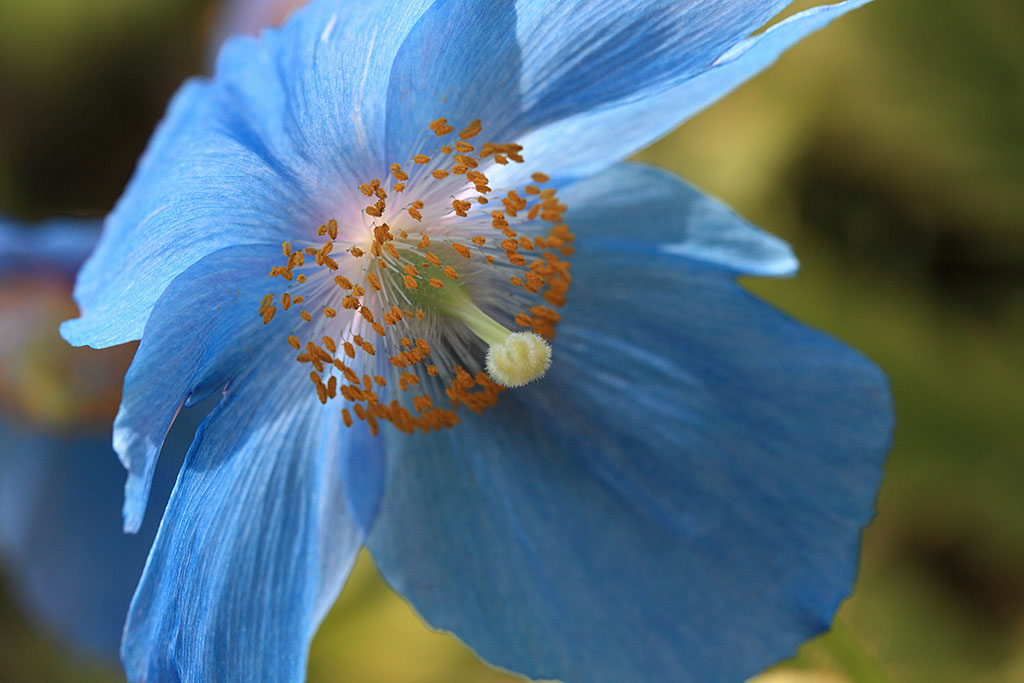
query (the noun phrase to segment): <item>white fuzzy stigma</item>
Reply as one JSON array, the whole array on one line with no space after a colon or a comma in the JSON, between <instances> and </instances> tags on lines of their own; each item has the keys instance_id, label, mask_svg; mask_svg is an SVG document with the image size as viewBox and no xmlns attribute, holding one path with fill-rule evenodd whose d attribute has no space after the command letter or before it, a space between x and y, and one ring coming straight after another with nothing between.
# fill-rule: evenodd
<instances>
[{"instance_id":1,"label":"white fuzzy stigma","mask_svg":"<svg viewBox=\"0 0 1024 683\"><path fill-rule=\"evenodd\" d=\"M500 385L510 388L522 386L543 376L551 365L551 347L541 336L531 332L512 332L504 340L489 347L486 358L486 369L491 378Z\"/></svg>"}]
</instances>

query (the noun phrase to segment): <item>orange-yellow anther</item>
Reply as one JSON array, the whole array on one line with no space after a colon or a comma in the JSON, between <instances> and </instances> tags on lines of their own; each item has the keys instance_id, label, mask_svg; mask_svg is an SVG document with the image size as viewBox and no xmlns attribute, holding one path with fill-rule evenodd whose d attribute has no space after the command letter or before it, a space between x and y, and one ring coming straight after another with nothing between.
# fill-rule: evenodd
<instances>
[{"instance_id":1,"label":"orange-yellow anther","mask_svg":"<svg viewBox=\"0 0 1024 683\"><path fill-rule=\"evenodd\" d=\"M480 133L482 129L482 125L480 119L475 119L465 128L459 133L459 137L464 140L471 139Z\"/></svg>"},{"instance_id":2,"label":"orange-yellow anther","mask_svg":"<svg viewBox=\"0 0 1024 683\"><path fill-rule=\"evenodd\" d=\"M453 132L454 128L447 123L447 119L443 118L439 118L430 124L431 130L439 137L447 135Z\"/></svg>"}]
</instances>

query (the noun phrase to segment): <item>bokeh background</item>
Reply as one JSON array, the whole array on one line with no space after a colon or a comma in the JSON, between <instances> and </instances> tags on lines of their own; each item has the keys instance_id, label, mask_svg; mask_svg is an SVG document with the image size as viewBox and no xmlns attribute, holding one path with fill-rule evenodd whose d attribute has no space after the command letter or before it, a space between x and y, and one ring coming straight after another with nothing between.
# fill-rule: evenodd
<instances>
[{"instance_id":1,"label":"bokeh background","mask_svg":"<svg viewBox=\"0 0 1024 683\"><path fill-rule=\"evenodd\" d=\"M1024 3L1015 0L879 0L797 46L771 70L638 156L676 171L792 243L804 266L795 279L748 282L749 287L795 316L840 337L875 359L890 375L899 421L878 504L878 516L865 536L861 572L854 594L842 607L833 632L806 645L797 658L765 676L765 681L1024 681L1024 259ZM206 71L216 7L205 1L125 0L0 0L0 213L31 221L57 214L99 216L113 205L174 88L186 77ZM454 637L433 632L379 578L366 556L314 642L309 680L408 683L493 682L519 680L480 664ZM9 681L107 681L121 678L115 663L97 661L54 642L24 617L10 584L0 578L0 678Z\"/></svg>"}]
</instances>

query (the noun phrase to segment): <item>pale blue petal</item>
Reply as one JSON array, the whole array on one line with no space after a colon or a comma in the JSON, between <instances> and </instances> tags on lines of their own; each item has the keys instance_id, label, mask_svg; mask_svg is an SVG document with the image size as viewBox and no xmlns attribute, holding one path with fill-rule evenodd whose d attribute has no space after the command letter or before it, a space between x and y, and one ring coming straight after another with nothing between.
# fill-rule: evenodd
<instances>
[{"instance_id":1,"label":"pale blue petal","mask_svg":"<svg viewBox=\"0 0 1024 683\"><path fill-rule=\"evenodd\" d=\"M437 0L425 13L406 38L394 62L388 85L387 120L387 159L405 164L417 152L432 153L429 140L434 136L427 125L436 119L446 116L453 126L464 127L477 117L485 123L484 139L497 141L499 132L507 132L522 117L519 90L520 48L515 36L516 16L516 0L495 0L484 7L472 0ZM420 148L425 137L427 146Z\"/></svg>"},{"instance_id":2,"label":"pale blue petal","mask_svg":"<svg viewBox=\"0 0 1024 683\"><path fill-rule=\"evenodd\" d=\"M279 368L294 366L294 352L286 342L289 320L281 315L266 326L259 314L261 299L273 289L274 281L267 277L271 267L281 262L281 248L257 246L224 248L205 257L171 283L155 306L130 369L126 375L121 405L114 423L113 446L128 472L124 498L124 522L127 532L138 529L146 508L149 482L165 436L181 406L190 405L223 388L237 375L246 371L279 372ZM273 351L278 354L274 361L263 360L264 367L257 367L258 359Z\"/></svg>"},{"instance_id":3,"label":"pale blue petal","mask_svg":"<svg viewBox=\"0 0 1024 683\"><path fill-rule=\"evenodd\" d=\"M571 683L673 683L741 680L794 653L800 643L827 628L840 600L850 592L857 564L860 531L870 521L893 422L885 376L859 353L774 311L734 285L730 273L655 252L625 254L583 249L573 263L574 283L554 347L552 371L535 385L505 393L497 407L446 432L392 441L385 501L368 545L382 573L436 627L451 630L492 663L540 678L556 678Z\"/></svg>"},{"instance_id":4,"label":"pale blue petal","mask_svg":"<svg viewBox=\"0 0 1024 683\"><path fill-rule=\"evenodd\" d=\"M555 3L536 0L500 0L482 5L471 0L438 0L407 37L396 60L390 80L388 150L400 162L413 153L416 139L427 132L426 124L443 115L458 127L480 117L487 139L506 143L532 129L597 108L645 97L679 83L707 68L717 57L757 29L788 4L788 0L756 0L744 2L701 2L697 0L575 0Z\"/></svg>"},{"instance_id":5,"label":"pale blue petal","mask_svg":"<svg viewBox=\"0 0 1024 683\"><path fill-rule=\"evenodd\" d=\"M340 475L344 485L352 516L365 535L369 532L375 522L383 495L386 472L386 461L381 438L374 436L361 425L351 436L347 446L348 452L353 456L342 460Z\"/></svg>"},{"instance_id":6,"label":"pale blue petal","mask_svg":"<svg viewBox=\"0 0 1024 683\"><path fill-rule=\"evenodd\" d=\"M294 199L313 202L320 208L338 209L347 205L358 213L365 203L356 186L375 177L385 178L387 171L384 142L387 85L391 68L404 37L433 0L371 0L367 2L315 2L296 12L281 30L265 30L260 41L244 38L231 39L219 57L215 83L235 101L240 116L259 119L239 122L253 129L275 157L289 162L306 196ZM320 216L313 228L332 217L342 220L346 215Z\"/></svg>"},{"instance_id":7,"label":"pale blue petal","mask_svg":"<svg viewBox=\"0 0 1024 683\"><path fill-rule=\"evenodd\" d=\"M106 221L101 242L80 273L74 293L83 317L63 323L61 332L71 344L104 347L140 338L151 308L172 279L209 252L238 243L276 243L287 239L288 192L295 187L258 157L258 141L244 131L233 132L227 128L210 85L192 80L175 97L124 195Z\"/></svg>"},{"instance_id":8,"label":"pale blue petal","mask_svg":"<svg viewBox=\"0 0 1024 683\"><path fill-rule=\"evenodd\" d=\"M614 166L594 176L580 180L562 190L559 195L569 208L566 218L580 239L578 248L647 252L652 249L723 267L737 273L766 276L789 275L796 271L798 262L787 244L744 220L722 203L704 194L670 173L648 166L628 163Z\"/></svg>"},{"instance_id":9,"label":"pale blue petal","mask_svg":"<svg viewBox=\"0 0 1024 683\"><path fill-rule=\"evenodd\" d=\"M528 109L530 127L625 100L646 97L652 89L669 87L697 75L727 49L761 27L787 5L791 0L730 0L711 2L704 0L599 0L575 0L556 4L535 0L521 0L518 4L517 37L524 54L520 86Z\"/></svg>"},{"instance_id":10,"label":"pale blue petal","mask_svg":"<svg viewBox=\"0 0 1024 683\"><path fill-rule=\"evenodd\" d=\"M367 440L343 427L335 406L320 406L298 364L266 370L278 357L268 350L236 382L200 428L174 489L126 623L121 658L130 681L302 681L309 644L318 625L337 595L364 539L351 513L341 476L344 459L362 455L351 448L352 439Z\"/></svg>"},{"instance_id":11,"label":"pale blue petal","mask_svg":"<svg viewBox=\"0 0 1024 683\"><path fill-rule=\"evenodd\" d=\"M622 159L650 144L727 94L774 63L781 54L808 35L824 27L834 19L865 4L871 0L849 0L841 3L814 8L797 14L759 34L739 42L699 72L678 83L666 87L658 86L616 103L577 113L544 127L535 129L519 140L531 169L543 169L553 176L584 176Z\"/></svg>"},{"instance_id":12,"label":"pale blue petal","mask_svg":"<svg viewBox=\"0 0 1024 683\"><path fill-rule=\"evenodd\" d=\"M101 347L140 338L151 309L168 283L207 253L236 244L278 244L287 239L308 239L323 221L352 218L361 208L356 185L383 174L384 114L388 74L402 37L429 2L316 3L299 12L283 29L266 31L262 41L241 37L230 40L221 52L214 80L189 81L175 97L126 190L106 222L101 243L80 274L75 293L83 317L63 324L62 333L72 344Z\"/></svg>"}]
</instances>

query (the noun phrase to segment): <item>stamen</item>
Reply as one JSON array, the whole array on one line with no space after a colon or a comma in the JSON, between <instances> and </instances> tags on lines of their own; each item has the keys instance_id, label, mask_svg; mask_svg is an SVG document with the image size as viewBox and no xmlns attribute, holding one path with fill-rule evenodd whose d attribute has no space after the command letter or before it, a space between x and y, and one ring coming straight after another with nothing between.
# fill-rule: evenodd
<instances>
[{"instance_id":1,"label":"stamen","mask_svg":"<svg viewBox=\"0 0 1024 683\"><path fill-rule=\"evenodd\" d=\"M564 305L571 280L567 258L573 251L573 236L562 220L566 209L543 173L532 173L532 183L492 190L491 171L498 165L523 162L521 145L468 142L483 130L478 119L459 131L443 117L429 124L430 132L402 163L391 163L387 177L359 185L359 190L371 203L351 207L359 212L355 224L330 219L311 232L311 242L281 244L286 265L274 267L269 275L280 278L283 290L262 299L259 313L268 324L278 311L297 310L286 338L298 361L311 367L310 379L319 402L341 399L341 419L350 427L358 418L375 434L386 420L402 431L441 429L457 425L459 407L479 412L494 404L506 387L518 387L544 375L551 363L551 345L560 316L550 307ZM479 307L473 299L486 302L496 316L522 329L512 332ZM482 210L491 195L501 203L500 210ZM467 330L487 345L486 351L464 334Z\"/></svg>"}]
</instances>

